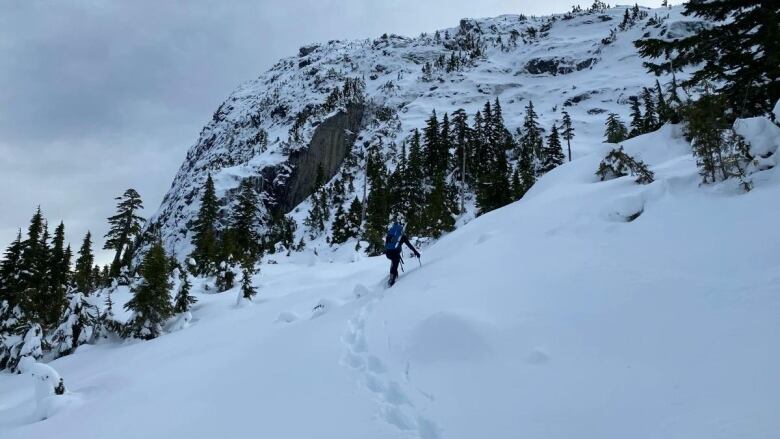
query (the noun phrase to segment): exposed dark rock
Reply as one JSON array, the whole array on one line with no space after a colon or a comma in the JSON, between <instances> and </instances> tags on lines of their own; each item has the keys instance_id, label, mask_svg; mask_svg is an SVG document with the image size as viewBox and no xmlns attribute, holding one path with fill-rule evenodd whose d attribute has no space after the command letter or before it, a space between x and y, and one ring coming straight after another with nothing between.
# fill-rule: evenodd
<instances>
[{"instance_id":1,"label":"exposed dark rock","mask_svg":"<svg viewBox=\"0 0 780 439\"><path fill-rule=\"evenodd\" d=\"M313 45L303 46L299 48L299 57L304 57L310 54L318 49L319 45L315 44Z\"/></svg>"},{"instance_id":2,"label":"exposed dark rock","mask_svg":"<svg viewBox=\"0 0 780 439\"><path fill-rule=\"evenodd\" d=\"M554 58L539 58L533 59L526 63L525 69L528 73L535 74L544 74L557 75L568 74L576 71L583 70L590 67L596 63L597 59L593 58L589 58L585 60L575 63L572 59L552 57Z\"/></svg>"},{"instance_id":3,"label":"exposed dark rock","mask_svg":"<svg viewBox=\"0 0 780 439\"><path fill-rule=\"evenodd\" d=\"M582 93L572 97L566 100L563 105L567 107L578 103L591 98L591 93L589 92L585 92L587 93Z\"/></svg>"},{"instance_id":4,"label":"exposed dark rock","mask_svg":"<svg viewBox=\"0 0 780 439\"><path fill-rule=\"evenodd\" d=\"M292 152L286 164L263 170L263 182L257 184L267 190L276 204L271 209L282 212L288 212L310 195L317 173L318 166L322 166L327 179L332 178L338 171L356 139L356 135L360 130L363 119L364 109L363 105L357 104L350 104L345 112L340 112L324 121L317 127L307 148Z\"/></svg>"}]
</instances>

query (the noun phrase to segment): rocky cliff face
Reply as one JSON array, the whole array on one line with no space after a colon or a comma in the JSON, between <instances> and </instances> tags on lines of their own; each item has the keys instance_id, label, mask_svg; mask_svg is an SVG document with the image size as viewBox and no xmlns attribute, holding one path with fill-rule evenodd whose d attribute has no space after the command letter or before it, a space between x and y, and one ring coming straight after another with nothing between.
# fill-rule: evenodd
<instances>
[{"instance_id":1,"label":"rocky cliff face","mask_svg":"<svg viewBox=\"0 0 780 439\"><path fill-rule=\"evenodd\" d=\"M290 154L287 163L292 170L285 183L277 187L274 196L278 203L275 208L284 213L288 212L303 201L309 196L317 174L318 168L322 168L326 179L330 180L337 173L355 141L357 135L360 131L365 109L363 104L351 104L344 109L326 119L315 129L307 148L296 150Z\"/></svg>"},{"instance_id":2,"label":"rocky cliff face","mask_svg":"<svg viewBox=\"0 0 780 439\"><path fill-rule=\"evenodd\" d=\"M303 219L317 168L322 167L327 178L338 174L346 156L370 145L379 144L388 153L395 152L413 128L421 128L433 109L440 114L462 108L472 115L488 100L500 98L507 126L519 127L526 104L532 100L545 128L560 120L563 109L571 114L578 138L572 146L574 158L602 140L605 112L615 112L627 118L626 99L655 83L646 72L631 42L646 35L679 36L702 25L680 15L681 8L642 9L642 17L629 27L619 27L625 6L536 18L514 15L475 20L463 19L458 26L413 38L387 34L373 40L335 41L302 47L296 56L283 59L259 77L240 86L216 111L195 145L191 148L158 212L153 217L149 226L160 233L169 249L181 257L189 253L190 229L199 205L199 192L208 174L212 175L223 203L224 222L240 181L250 179L263 196L265 211L290 212L299 223ZM352 196L362 193L362 175L351 175ZM671 78L661 78L661 84L667 84Z\"/></svg>"}]
</instances>

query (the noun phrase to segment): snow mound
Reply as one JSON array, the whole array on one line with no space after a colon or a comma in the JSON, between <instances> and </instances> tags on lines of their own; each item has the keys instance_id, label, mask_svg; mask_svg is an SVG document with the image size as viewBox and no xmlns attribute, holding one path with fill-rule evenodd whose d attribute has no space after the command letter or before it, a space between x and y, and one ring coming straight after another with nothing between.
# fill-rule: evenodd
<instances>
[{"instance_id":1,"label":"snow mound","mask_svg":"<svg viewBox=\"0 0 780 439\"><path fill-rule=\"evenodd\" d=\"M464 316L453 312L438 312L428 317L417 325L409 335L407 353L412 360L425 363L471 361L483 358L489 353L490 349L487 337L483 336L478 324Z\"/></svg>"}]
</instances>

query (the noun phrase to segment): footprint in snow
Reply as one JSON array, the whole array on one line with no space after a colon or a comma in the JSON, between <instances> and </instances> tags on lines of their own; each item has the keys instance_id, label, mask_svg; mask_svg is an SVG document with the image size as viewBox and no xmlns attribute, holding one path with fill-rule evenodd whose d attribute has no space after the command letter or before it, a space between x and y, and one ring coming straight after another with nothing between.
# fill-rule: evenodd
<instances>
[{"instance_id":1,"label":"footprint in snow","mask_svg":"<svg viewBox=\"0 0 780 439\"><path fill-rule=\"evenodd\" d=\"M298 316L292 312L288 311L287 311L280 313L275 322L286 323L291 323L297 320Z\"/></svg>"}]
</instances>

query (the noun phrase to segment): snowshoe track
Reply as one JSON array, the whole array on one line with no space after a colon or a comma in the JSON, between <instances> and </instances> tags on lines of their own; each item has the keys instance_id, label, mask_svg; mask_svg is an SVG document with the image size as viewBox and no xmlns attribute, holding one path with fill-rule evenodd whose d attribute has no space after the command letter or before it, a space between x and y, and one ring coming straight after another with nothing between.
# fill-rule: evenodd
<instances>
[{"instance_id":1,"label":"snowshoe track","mask_svg":"<svg viewBox=\"0 0 780 439\"><path fill-rule=\"evenodd\" d=\"M401 384L393 379L387 368L380 358L371 353L367 341L365 332L366 320L375 304L381 300L381 289L349 320L347 330L342 339L346 349L341 363L354 370L360 374L359 382L375 395L378 406L378 415L384 421L392 425L400 431L412 437L423 439L442 439L441 431L437 424L422 414L409 397Z\"/></svg>"}]
</instances>

